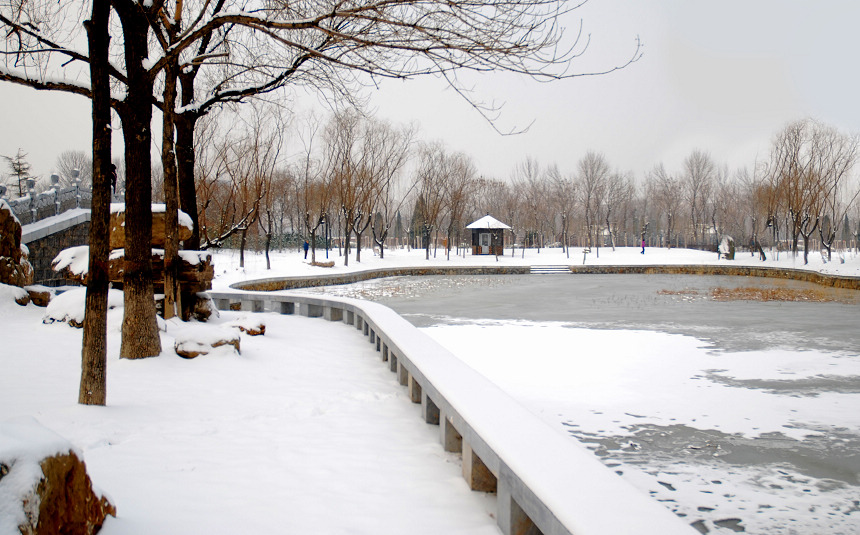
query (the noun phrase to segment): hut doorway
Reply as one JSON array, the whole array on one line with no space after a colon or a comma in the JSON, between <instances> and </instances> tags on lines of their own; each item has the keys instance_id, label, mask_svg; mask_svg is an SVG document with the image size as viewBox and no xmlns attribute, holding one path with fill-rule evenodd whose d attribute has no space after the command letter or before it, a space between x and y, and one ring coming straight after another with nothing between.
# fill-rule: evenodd
<instances>
[{"instance_id":1,"label":"hut doorway","mask_svg":"<svg viewBox=\"0 0 860 535\"><path fill-rule=\"evenodd\" d=\"M492 233L479 233L479 242L481 249L481 254L486 255L491 254L491 247Z\"/></svg>"}]
</instances>

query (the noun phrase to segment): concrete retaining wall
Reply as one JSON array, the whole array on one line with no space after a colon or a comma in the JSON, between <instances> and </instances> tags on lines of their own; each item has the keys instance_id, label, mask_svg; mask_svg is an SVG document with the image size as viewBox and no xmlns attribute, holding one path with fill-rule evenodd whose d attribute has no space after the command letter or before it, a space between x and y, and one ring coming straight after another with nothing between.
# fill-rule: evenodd
<instances>
[{"instance_id":1,"label":"concrete retaining wall","mask_svg":"<svg viewBox=\"0 0 860 535\"><path fill-rule=\"evenodd\" d=\"M438 426L440 439L445 450L463 453L463 475L472 490L497 493L496 519L503 535L520 535L540 533L547 535L595 535L624 534L651 535L696 534L695 530L661 504L628 484L573 439L545 423L489 381L389 308L376 303L345 298L236 292L209 292L219 309L239 309L251 312L268 311L285 314L297 313L351 326L363 333L379 354L382 362L406 388L410 399L421 406L421 415L427 424Z\"/></svg>"},{"instance_id":2,"label":"concrete retaining wall","mask_svg":"<svg viewBox=\"0 0 860 535\"><path fill-rule=\"evenodd\" d=\"M644 274L705 275L728 276L750 276L788 279L809 282L831 287L860 290L860 277L830 275L801 269L759 266L749 266L721 264L715 265L584 266L568 266L569 271L575 275L600 274ZM378 278L398 276L447 275L515 275L530 274L530 266L487 266L481 267L453 266L449 267L417 268L413 267L379 269L332 275L323 275L312 277L288 277L261 279L239 282L230 286L234 289L249 291L273 291L345 284L353 283Z\"/></svg>"},{"instance_id":3,"label":"concrete retaining wall","mask_svg":"<svg viewBox=\"0 0 860 535\"><path fill-rule=\"evenodd\" d=\"M430 267L426 268L414 267L392 268L371 270L331 275L323 275L312 277L287 277L260 279L235 283L230 288L248 291L274 291L346 284L378 278L397 276L461 275L510 274L528 274L531 269L527 266L493 267L483 267L453 266L451 267Z\"/></svg>"},{"instance_id":4,"label":"concrete retaining wall","mask_svg":"<svg viewBox=\"0 0 860 535\"><path fill-rule=\"evenodd\" d=\"M666 265L644 266L574 266L570 268L573 274L665 274L692 275L745 276L788 279L809 282L837 288L860 290L860 277L832 275L801 269L758 266L738 266L722 265Z\"/></svg>"}]
</instances>

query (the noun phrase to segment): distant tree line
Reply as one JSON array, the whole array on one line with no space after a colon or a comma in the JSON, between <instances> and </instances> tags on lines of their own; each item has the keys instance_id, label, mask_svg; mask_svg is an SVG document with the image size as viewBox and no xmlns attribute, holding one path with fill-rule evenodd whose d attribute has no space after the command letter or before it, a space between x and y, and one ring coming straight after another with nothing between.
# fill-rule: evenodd
<instances>
[{"instance_id":1,"label":"distant tree line","mask_svg":"<svg viewBox=\"0 0 860 535\"><path fill-rule=\"evenodd\" d=\"M196 177L204 246L226 245L241 248L249 241L256 250L301 245L306 238L315 246L321 233L347 264L351 254L360 262L362 247L373 246L382 256L386 247L424 248L429 255L461 253L469 238L464 227L488 212L512 227L507 247L589 247L598 255L601 247L638 246L643 238L649 246L695 248L715 251L725 235L760 255L785 251L807 258L814 245L831 261L834 247L856 244L858 233L858 186L854 169L857 158L858 138L809 119L790 123L774 136L768 158L731 171L697 148L671 169L659 162L637 179L633 172L614 169L605 154L587 151L573 170L565 172L527 157L505 177L483 177L468 154L452 151L439 142L416 142L414 131L348 110L323 119L313 118L303 132L285 133L283 125L276 129L260 125L237 137L235 127L227 137L200 136L218 140L201 151ZM291 136L302 138L304 150L280 162L271 159L278 153L269 147ZM232 172L226 162L255 169L244 174ZM234 158L226 158L224 153L244 147Z\"/></svg>"}]
</instances>

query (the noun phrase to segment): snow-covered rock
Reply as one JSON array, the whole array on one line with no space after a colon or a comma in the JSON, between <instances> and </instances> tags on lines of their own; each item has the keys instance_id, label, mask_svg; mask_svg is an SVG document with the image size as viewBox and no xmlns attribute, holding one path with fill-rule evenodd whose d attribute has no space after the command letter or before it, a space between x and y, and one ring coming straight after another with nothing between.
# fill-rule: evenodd
<instances>
[{"instance_id":1,"label":"snow-covered rock","mask_svg":"<svg viewBox=\"0 0 860 535\"><path fill-rule=\"evenodd\" d=\"M30 417L0 423L0 534L4 535L61 533L86 534L98 532L108 515L116 516L116 508L108 498L95 492L80 454L69 442Z\"/></svg>"},{"instance_id":2,"label":"snow-covered rock","mask_svg":"<svg viewBox=\"0 0 860 535\"><path fill-rule=\"evenodd\" d=\"M29 294L30 301L35 305L41 307L45 307L48 305L54 294L53 290L45 286L39 285L30 285L32 286L27 286L23 289Z\"/></svg>"},{"instance_id":3,"label":"snow-covered rock","mask_svg":"<svg viewBox=\"0 0 860 535\"><path fill-rule=\"evenodd\" d=\"M27 291L20 287L6 284L0 283L0 303L15 301L18 305L26 306L30 301L30 297Z\"/></svg>"},{"instance_id":4,"label":"snow-covered rock","mask_svg":"<svg viewBox=\"0 0 860 535\"><path fill-rule=\"evenodd\" d=\"M191 359L201 355L206 355L216 351L223 351L240 353L240 335L235 331L207 325L186 325L172 333L175 339L174 347L176 354L184 358Z\"/></svg>"},{"instance_id":5,"label":"snow-covered rock","mask_svg":"<svg viewBox=\"0 0 860 535\"><path fill-rule=\"evenodd\" d=\"M252 336L264 335L266 331L266 326L265 322L262 318L243 316L229 323L230 326L236 328L240 331Z\"/></svg>"},{"instance_id":6,"label":"snow-covered rock","mask_svg":"<svg viewBox=\"0 0 860 535\"><path fill-rule=\"evenodd\" d=\"M46 309L43 319L43 323L66 322L73 327L82 328L84 319L86 304L86 288L77 288L63 293L57 296L51 300ZM123 295L122 291L110 289L108 295L108 310L123 307Z\"/></svg>"}]
</instances>

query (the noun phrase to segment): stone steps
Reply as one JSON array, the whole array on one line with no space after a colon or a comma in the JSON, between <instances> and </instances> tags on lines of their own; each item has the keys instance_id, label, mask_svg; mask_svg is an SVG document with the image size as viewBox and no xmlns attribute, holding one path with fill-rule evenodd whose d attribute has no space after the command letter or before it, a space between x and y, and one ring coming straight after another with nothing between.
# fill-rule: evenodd
<instances>
[{"instance_id":1,"label":"stone steps","mask_svg":"<svg viewBox=\"0 0 860 535\"><path fill-rule=\"evenodd\" d=\"M570 274L571 270L569 266L561 265L544 265L540 266L530 266L530 274Z\"/></svg>"}]
</instances>

